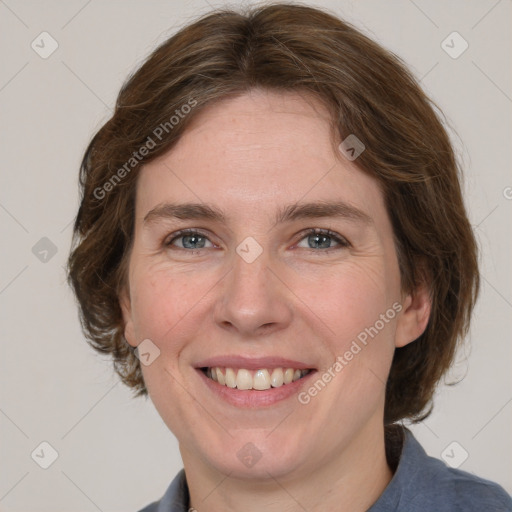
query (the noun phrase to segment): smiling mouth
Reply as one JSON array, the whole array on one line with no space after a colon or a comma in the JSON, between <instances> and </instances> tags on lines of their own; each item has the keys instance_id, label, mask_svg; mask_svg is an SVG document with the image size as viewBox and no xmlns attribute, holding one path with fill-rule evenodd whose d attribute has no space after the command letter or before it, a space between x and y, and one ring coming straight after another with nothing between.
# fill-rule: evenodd
<instances>
[{"instance_id":1,"label":"smiling mouth","mask_svg":"<svg viewBox=\"0 0 512 512\"><path fill-rule=\"evenodd\" d=\"M221 385L234 389L245 390L260 390L262 391L287 385L304 377L314 370L310 369L279 368L251 370L241 368L219 367L204 367L199 369L210 379Z\"/></svg>"}]
</instances>

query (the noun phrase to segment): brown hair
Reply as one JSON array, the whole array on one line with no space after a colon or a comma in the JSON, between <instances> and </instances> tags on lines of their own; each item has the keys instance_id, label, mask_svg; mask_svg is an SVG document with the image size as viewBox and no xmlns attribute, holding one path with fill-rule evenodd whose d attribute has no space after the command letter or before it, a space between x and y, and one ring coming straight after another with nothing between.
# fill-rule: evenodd
<instances>
[{"instance_id":1,"label":"brown hair","mask_svg":"<svg viewBox=\"0 0 512 512\"><path fill-rule=\"evenodd\" d=\"M121 88L112 118L96 133L85 152L80 171L81 202L74 228L74 247L68 261L69 279L78 299L83 329L93 348L113 356L114 367L124 383L133 388L136 396L147 394L138 359L123 336L123 320L118 297L126 282L126 266L133 235L137 168L170 150L202 107L218 100L236 96L256 87L279 91L303 91L312 94L326 105L332 115L332 131L339 141L354 133L367 147L354 163L381 184L394 232L403 290L409 292L425 279L431 289L432 309L426 331L414 342L396 350L387 384L385 422L390 423L403 418L418 420L428 415L435 386L451 364L457 344L466 334L479 287L476 243L465 211L459 179L460 173L448 135L429 100L400 59L330 13L302 5L277 4L249 9L244 13L221 9L200 18L160 45Z\"/></svg>"}]
</instances>

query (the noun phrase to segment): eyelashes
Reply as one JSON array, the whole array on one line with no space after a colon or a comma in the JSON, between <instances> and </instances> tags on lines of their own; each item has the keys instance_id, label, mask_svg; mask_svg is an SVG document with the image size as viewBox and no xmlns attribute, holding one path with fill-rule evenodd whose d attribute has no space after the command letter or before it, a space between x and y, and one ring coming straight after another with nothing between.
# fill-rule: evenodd
<instances>
[{"instance_id":1,"label":"eyelashes","mask_svg":"<svg viewBox=\"0 0 512 512\"><path fill-rule=\"evenodd\" d=\"M294 248L303 240L307 240L308 247L299 247L297 248L309 250L309 251L326 253L335 250L345 249L351 247L350 242L343 236L328 229L310 228L301 232L297 237L297 241ZM193 228L188 228L173 233L166 238L164 242L165 247L172 250L179 250L194 253L200 252L203 249L215 248L216 247L206 234L200 230ZM180 239L182 240L181 247L174 243ZM336 242L335 246L325 247L331 242ZM193 245L200 245L198 247Z\"/></svg>"},{"instance_id":2,"label":"eyelashes","mask_svg":"<svg viewBox=\"0 0 512 512\"><path fill-rule=\"evenodd\" d=\"M209 241L208 237L199 231L194 229L184 229L186 230L181 230L169 236L172 237L163 244L167 247L173 247L173 242L178 239L187 237L191 239L203 239ZM181 247L177 247L177 249L182 249L186 250L191 248ZM204 247L200 247L200 249ZM193 248L196 249L198 248Z\"/></svg>"},{"instance_id":3,"label":"eyelashes","mask_svg":"<svg viewBox=\"0 0 512 512\"><path fill-rule=\"evenodd\" d=\"M301 233L302 239L301 237L299 241L303 240L310 237L316 237L317 241L321 244L325 243L326 239L330 239L335 241L338 245L335 247L319 247L326 252L338 248L346 248L351 246L347 239L341 235L326 229L311 228ZM320 248L318 247L306 247L306 249L310 249L315 250Z\"/></svg>"}]
</instances>

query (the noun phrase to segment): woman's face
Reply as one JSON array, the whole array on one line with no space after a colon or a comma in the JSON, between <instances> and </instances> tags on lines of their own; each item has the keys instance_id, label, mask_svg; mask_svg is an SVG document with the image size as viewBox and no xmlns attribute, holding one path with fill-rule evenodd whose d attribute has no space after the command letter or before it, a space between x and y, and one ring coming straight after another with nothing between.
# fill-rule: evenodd
<instances>
[{"instance_id":1,"label":"woman's face","mask_svg":"<svg viewBox=\"0 0 512 512\"><path fill-rule=\"evenodd\" d=\"M306 474L348 454L355 445L373 434L381 436L386 381L395 347L411 342L423 331L426 321L410 296L402 295L392 229L378 183L341 154L332 153L328 112L314 100L305 101L299 94L255 92L213 104L199 114L176 146L167 154L142 168L137 187L135 232L129 267L129 290L122 300L126 337L131 346L141 345L142 372L150 396L166 425L177 436L184 461L244 478ZM218 367L221 375L214 381L204 367ZM298 370L312 370L296 381Z\"/></svg>"}]
</instances>

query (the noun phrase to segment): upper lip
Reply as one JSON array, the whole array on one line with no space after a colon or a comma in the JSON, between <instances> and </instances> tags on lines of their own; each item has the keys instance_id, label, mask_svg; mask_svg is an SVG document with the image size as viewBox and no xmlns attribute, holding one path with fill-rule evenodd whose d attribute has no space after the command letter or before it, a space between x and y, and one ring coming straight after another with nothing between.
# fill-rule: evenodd
<instances>
[{"instance_id":1,"label":"upper lip","mask_svg":"<svg viewBox=\"0 0 512 512\"><path fill-rule=\"evenodd\" d=\"M241 368L251 370L281 368L306 369L313 369L312 365L299 361L273 356L260 357L250 358L238 355L224 356L217 356L202 360L196 364L196 368L215 367L220 367Z\"/></svg>"}]
</instances>

